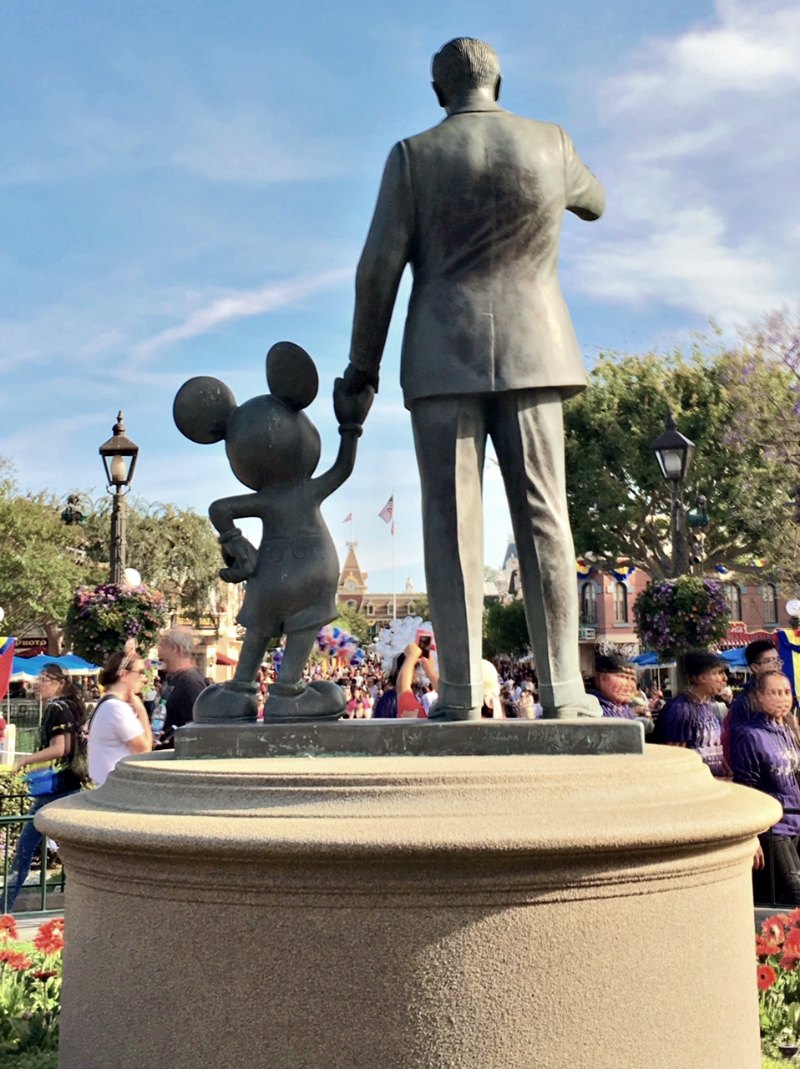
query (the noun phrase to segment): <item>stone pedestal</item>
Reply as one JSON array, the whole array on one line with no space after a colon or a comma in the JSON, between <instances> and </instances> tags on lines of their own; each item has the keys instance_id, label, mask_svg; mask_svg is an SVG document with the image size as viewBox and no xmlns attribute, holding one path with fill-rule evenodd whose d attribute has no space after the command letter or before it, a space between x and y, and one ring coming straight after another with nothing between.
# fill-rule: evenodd
<instances>
[{"instance_id":1,"label":"stone pedestal","mask_svg":"<svg viewBox=\"0 0 800 1069\"><path fill-rule=\"evenodd\" d=\"M58 840L68 873L61 1069L381 1069L756 1069L760 1066L750 876L755 835L777 819L780 807L765 795L715 781L692 751L656 746L643 755L448 757L336 757L190 761L159 753L124 761L100 790L58 801L41 812L36 825Z\"/></svg>"}]
</instances>

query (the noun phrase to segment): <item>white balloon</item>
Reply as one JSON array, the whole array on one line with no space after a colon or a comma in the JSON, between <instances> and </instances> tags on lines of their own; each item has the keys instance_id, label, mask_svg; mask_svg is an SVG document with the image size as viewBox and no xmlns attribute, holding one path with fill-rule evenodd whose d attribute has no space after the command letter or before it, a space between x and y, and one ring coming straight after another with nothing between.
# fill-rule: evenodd
<instances>
[{"instance_id":1,"label":"white balloon","mask_svg":"<svg viewBox=\"0 0 800 1069\"><path fill-rule=\"evenodd\" d=\"M123 584L132 587L139 587L142 583L142 579L140 574L135 568L126 568L123 573Z\"/></svg>"}]
</instances>

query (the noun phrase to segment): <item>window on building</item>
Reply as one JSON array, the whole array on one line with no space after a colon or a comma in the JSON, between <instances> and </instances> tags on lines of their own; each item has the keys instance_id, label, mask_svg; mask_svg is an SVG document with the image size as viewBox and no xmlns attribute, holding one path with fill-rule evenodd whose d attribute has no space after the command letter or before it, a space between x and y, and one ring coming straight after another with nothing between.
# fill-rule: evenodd
<instances>
[{"instance_id":1,"label":"window on building","mask_svg":"<svg viewBox=\"0 0 800 1069\"><path fill-rule=\"evenodd\" d=\"M616 582L614 590L614 613L615 623L628 623L628 591L624 582Z\"/></svg>"},{"instance_id":2,"label":"window on building","mask_svg":"<svg viewBox=\"0 0 800 1069\"><path fill-rule=\"evenodd\" d=\"M580 621L582 626L593 626L597 623L596 600L596 596L593 582L586 582L581 585L580 600Z\"/></svg>"},{"instance_id":3,"label":"window on building","mask_svg":"<svg viewBox=\"0 0 800 1069\"><path fill-rule=\"evenodd\" d=\"M741 588L736 584L727 582L724 586L724 590L731 619L737 621L742 621L742 611Z\"/></svg>"},{"instance_id":4,"label":"window on building","mask_svg":"<svg viewBox=\"0 0 800 1069\"><path fill-rule=\"evenodd\" d=\"M778 608L777 589L774 584L769 583L764 586L763 592L764 604L764 622L768 624L774 624L778 623Z\"/></svg>"},{"instance_id":5,"label":"window on building","mask_svg":"<svg viewBox=\"0 0 800 1069\"><path fill-rule=\"evenodd\" d=\"M348 608L356 610L355 609L357 608L357 604L355 600L349 599L346 604Z\"/></svg>"}]
</instances>

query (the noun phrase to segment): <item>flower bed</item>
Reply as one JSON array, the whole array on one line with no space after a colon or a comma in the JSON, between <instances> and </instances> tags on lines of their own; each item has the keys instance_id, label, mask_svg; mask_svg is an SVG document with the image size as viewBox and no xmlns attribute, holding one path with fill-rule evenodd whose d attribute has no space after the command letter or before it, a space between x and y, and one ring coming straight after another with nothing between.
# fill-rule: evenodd
<instances>
[{"instance_id":1,"label":"flower bed","mask_svg":"<svg viewBox=\"0 0 800 1069\"><path fill-rule=\"evenodd\" d=\"M15 919L9 915L0 916L0 1065L44 1068L49 1065L56 1065L55 1059L50 1060L46 1055L57 1050L62 966L63 920L59 918L43 922L32 942L19 941Z\"/></svg>"},{"instance_id":2,"label":"flower bed","mask_svg":"<svg viewBox=\"0 0 800 1069\"><path fill-rule=\"evenodd\" d=\"M765 920L756 936L757 980L759 995L759 1011L763 1050L765 1055L776 1058L786 1054L786 1049L798 1044L800 1033L800 908L786 914L778 914Z\"/></svg>"}]
</instances>

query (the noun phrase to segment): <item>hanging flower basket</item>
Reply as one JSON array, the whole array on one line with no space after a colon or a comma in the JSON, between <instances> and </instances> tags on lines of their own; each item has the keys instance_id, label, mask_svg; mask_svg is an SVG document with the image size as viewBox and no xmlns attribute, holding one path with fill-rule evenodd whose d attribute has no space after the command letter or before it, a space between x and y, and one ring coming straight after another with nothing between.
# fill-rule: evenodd
<instances>
[{"instance_id":1,"label":"hanging flower basket","mask_svg":"<svg viewBox=\"0 0 800 1069\"><path fill-rule=\"evenodd\" d=\"M673 580L651 580L634 603L634 615L638 636L643 647L671 660L689 649L706 649L722 640L727 633L730 619L722 585L714 581L693 576L683 576Z\"/></svg>"},{"instance_id":2,"label":"hanging flower basket","mask_svg":"<svg viewBox=\"0 0 800 1069\"><path fill-rule=\"evenodd\" d=\"M94 588L81 588L74 597L68 611L65 626L73 651L80 656L96 664L102 664L109 655L124 648L127 641L132 640L139 654L144 656L155 643L159 633L166 626L167 616L163 595L142 585L135 587L113 584L102 584Z\"/></svg>"}]
</instances>

